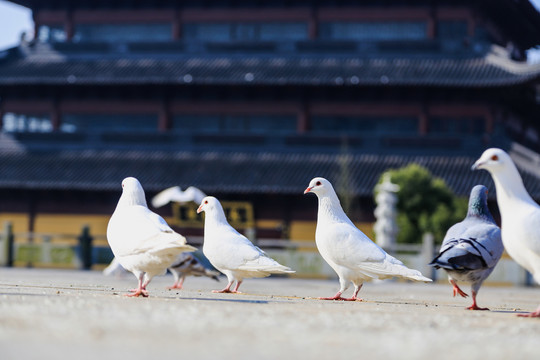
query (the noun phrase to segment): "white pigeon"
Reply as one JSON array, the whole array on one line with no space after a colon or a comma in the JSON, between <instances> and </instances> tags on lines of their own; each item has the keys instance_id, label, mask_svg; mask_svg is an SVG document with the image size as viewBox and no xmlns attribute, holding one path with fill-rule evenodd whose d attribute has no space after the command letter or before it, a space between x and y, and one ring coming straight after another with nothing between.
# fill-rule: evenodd
<instances>
[{"instance_id":1,"label":"white pigeon","mask_svg":"<svg viewBox=\"0 0 540 360\"><path fill-rule=\"evenodd\" d=\"M515 165L510 157L505 151L495 148L489 148L472 166L472 170L481 169L487 170L491 175L495 183L498 206L501 214L501 227L502 241L507 252L517 263L529 271L533 276L536 282L540 284L540 206L533 200L524 187L522 179ZM540 317L540 306L534 312L518 316Z\"/></svg>"},{"instance_id":2,"label":"white pigeon","mask_svg":"<svg viewBox=\"0 0 540 360\"><path fill-rule=\"evenodd\" d=\"M228 293L237 293L238 289L244 278L257 278L270 276L272 274L281 274L294 273L294 271L287 267L280 264L266 255L262 250L255 246L244 236L239 233L228 223L222 207L219 201L215 197L209 196L203 199L196 213L205 212L204 237L203 253L215 268L227 276L228 284L223 290L213 292ZM236 285L234 290L229 289L236 280Z\"/></svg>"},{"instance_id":3,"label":"white pigeon","mask_svg":"<svg viewBox=\"0 0 540 360\"><path fill-rule=\"evenodd\" d=\"M138 288L127 296L149 296L146 287L155 275L164 274L166 270L175 260L177 255L183 252L196 250L193 246L187 245L185 237L173 231L168 225L163 218L148 209L143 188L137 179L129 177L122 181L123 191L116 208L109 221L107 231L107 238L110 246L119 263L127 270L133 273L138 279Z\"/></svg>"},{"instance_id":4,"label":"white pigeon","mask_svg":"<svg viewBox=\"0 0 540 360\"><path fill-rule=\"evenodd\" d=\"M484 280L492 273L504 250L502 242L500 229L496 224L487 206L487 188L482 185L476 185L471 191L467 215L464 220L450 227L446 234L439 253L430 264L436 268L442 268L448 273L449 281L453 286L453 295L459 294L463 297L469 296L459 288L456 281L466 281L471 283L472 296L473 304L466 309L473 310L488 310L488 308L479 308L476 302L476 296Z\"/></svg>"},{"instance_id":5,"label":"white pigeon","mask_svg":"<svg viewBox=\"0 0 540 360\"><path fill-rule=\"evenodd\" d=\"M167 289L182 289L184 281L186 276L194 276L198 277L202 276L206 276L219 282L219 272L208 269L197 259L193 253L189 252L184 252L177 256L175 262L167 269L173 274L174 282L172 286Z\"/></svg>"},{"instance_id":6,"label":"white pigeon","mask_svg":"<svg viewBox=\"0 0 540 360\"><path fill-rule=\"evenodd\" d=\"M103 275L108 276L121 276L128 273L122 266L116 257L114 257L112 261L110 263L103 271Z\"/></svg>"},{"instance_id":7,"label":"white pigeon","mask_svg":"<svg viewBox=\"0 0 540 360\"><path fill-rule=\"evenodd\" d=\"M364 281L372 279L383 279L398 277L418 281L430 282L432 280L423 276L419 271L407 268L402 262L391 256L378 246L353 224L342 209L340 202L330 182L322 177L315 177L310 182L303 194L312 193L317 195L319 204L315 238L317 247L324 260L332 267L339 277L340 289L334 297L318 299L325 300L346 300L350 301L361 300L357 295L362 286ZM342 293L348 289L351 281L355 288L353 296L349 298L342 298Z\"/></svg>"},{"instance_id":8,"label":"white pigeon","mask_svg":"<svg viewBox=\"0 0 540 360\"><path fill-rule=\"evenodd\" d=\"M201 190L197 188L192 186L189 187L183 192L179 186L174 186L176 187L171 187L162 191L153 197L152 202L152 206L156 208L163 206L171 202L187 203L192 201L199 204L206 195Z\"/></svg>"}]
</instances>

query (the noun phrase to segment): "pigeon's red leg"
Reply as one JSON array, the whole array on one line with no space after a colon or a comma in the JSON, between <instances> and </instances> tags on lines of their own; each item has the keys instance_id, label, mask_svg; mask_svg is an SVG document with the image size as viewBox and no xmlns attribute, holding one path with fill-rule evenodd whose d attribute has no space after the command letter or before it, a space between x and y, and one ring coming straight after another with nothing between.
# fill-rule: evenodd
<instances>
[{"instance_id":1,"label":"pigeon's red leg","mask_svg":"<svg viewBox=\"0 0 540 360\"><path fill-rule=\"evenodd\" d=\"M169 289L179 289L179 290L183 288L183 284L185 277L184 275L183 277L179 278L177 282L176 282L171 286L167 288Z\"/></svg>"},{"instance_id":2,"label":"pigeon's red leg","mask_svg":"<svg viewBox=\"0 0 540 360\"><path fill-rule=\"evenodd\" d=\"M242 280L239 281L237 281L237 283L234 289L235 290L230 291L233 293L242 293L238 291L238 289L242 282Z\"/></svg>"},{"instance_id":3,"label":"pigeon's red leg","mask_svg":"<svg viewBox=\"0 0 540 360\"><path fill-rule=\"evenodd\" d=\"M487 308L481 308L477 306L476 299L476 295L477 295L475 291L472 291L472 295L473 303L472 305L466 308L466 309L471 310L490 310Z\"/></svg>"},{"instance_id":4,"label":"pigeon's red leg","mask_svg":"<svg viewBox=\"0 0 540 360\"><path fill-rule=\"evenodd\" d=\"M540 305L534 312L523 314L518 314L519 317L540 317Z\"/></svg>"},{"instance_id":5,"label":"pigeon's red leg","mask_svg":"<svg viewBox=\"0 0 540 360\"><path fill-rule=\"evenodd\" d=\"M124 296L133 297L137 297L142 295L144 297L148 297L148 292L146 291L146 287L147 283L143 284L143 281L144 273L141 273L139 277L138 289L129 290L133 293L127 294Z\"/></svg>"},{"instance_id":6,"label":"pigeon's red leg","mask_svg":"<svg viewBox=\"0 0 540 360\"><path fill-rule=\"evenodd\" d=\"M228 285L223 289L221 290L214 290L211 292L216 293L231 293L230 287L231 287L234 281L233 279L233 281L229 281Z\"/></svg>"},{"instance_id":7,"label":"pigeon's red leg","mask_svg":"<svg viewBox=\"0 0 540 360\"><path fill-rule=\"evenodd\" d=\"M342 293L341 291L338 291L334 297L320 297L317 299L322 300L331 300L348 301L353 301L357 299L353 297L354 298L345 298L341 297Z\"/></svg>"},{"instance_id":8,"label":"pigeon's red leg","mask_svg":"<svg viewBox=\"0 0 540 360\"><path fill-rule=\"evenodd\" d=\"M345 300L352 301L363 301L363 299L357 297L358 293L362 287L364 285L362 284L361 284L358 286L355 285L355 290L353 296L350 298Z\"/></svg>"},{"instance_id":9,"label":"pigeon's red leg","mask_svg":"<svg viewBox=\"0 0 540 360\"><path fill-rule=\"evenodd\" d=\"M449 280L449 281L453 286L453 295L455 298L456 294L458 294L463 297L468 297L468 294L467 294L461 290L457 284L454 280Z\"/></svg>"}]
</instances>

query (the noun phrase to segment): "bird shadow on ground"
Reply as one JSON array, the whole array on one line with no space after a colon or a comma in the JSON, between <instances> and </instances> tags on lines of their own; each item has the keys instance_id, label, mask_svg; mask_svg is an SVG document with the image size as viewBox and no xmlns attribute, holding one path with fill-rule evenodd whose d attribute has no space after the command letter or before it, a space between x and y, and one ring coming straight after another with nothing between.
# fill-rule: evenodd
<instances>
[{"instance_id":1,"label":"bird shadow on ground","mask_svg":"<svg viewBox=\"0 0 540 360\"><path fill-rule=\"evenodd\" d=\"M235 299L215 298L207 298L187 297L183 297L179 299L186 300L192 300L213 301L225 302L246 303L263 304L267 304L271 301L261 300L255 300L239 299Z\"/></svg>"},{"instance_id":2,"label":"bird shadow on ground","mask_svg":"<svg viewBox=\"0 0 540 360\"><path fill-rule=\"evenodd\" d=\"M51 296L51 294L45 294L27 293L0 293L0 296Z\"/></svg>"},{"instance_id":3,"label":"bird shadow on ground","mask_svg":"<svg viewBox=\"0 0 540 360\"><path fill-rule=\"evenodd\" d=\"M504 313L519 314L527 314L530 312L524 311L506 310L490 310L490 312L495 313Z\"/></svg>"}]
</instances>

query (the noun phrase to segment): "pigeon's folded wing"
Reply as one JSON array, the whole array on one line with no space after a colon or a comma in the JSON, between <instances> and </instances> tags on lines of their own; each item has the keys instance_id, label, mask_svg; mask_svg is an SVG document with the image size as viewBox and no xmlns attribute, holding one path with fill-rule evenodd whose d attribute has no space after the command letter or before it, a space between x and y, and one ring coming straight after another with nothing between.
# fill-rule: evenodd
<instances>
[{"instance_id":1,"label":"pigeon's folded wing","mask_svg":"<svg viewBox=\"0 0 540 360\"><path fill-rule=\"evenodd\" d=\"M466 221L455 225L459 225L459 231L448 231L441 247L439 255L434 259L444 264L447 261L455 265L454 268L458 268L462 267L470 270L484 268L491 268L496 265L503 251L500 228L493 223L480 221Z\"/></svg>"},{"instance_id":2,"label":"pigeon's folded wing","mask_svg":"<svg viewBox=\"0 0 540 360\"><path fill-rule=\"evenodd\" d=\"M385 252L362 232L355 227L347 223L337 223L330 225L323 236L330 240L324 242L323 251L331 258L334 263L347 267L350 267L363 262L379 262L384 260L386 256Z\"/></svg>"},{"instance_id":3,"label":"pigeon's folded wing","mask_svg":"<svg viewBox=\"0 0 540 360\"><path fill-rule=\"evenodd\" d=\"M150 211L145 207L141 206L132 206L123 209L118 213L114 214L108 230L108 238L114 243L115 253L121 256L138 254L149 251L160 251L167 248L180 246L186 244L186 239L181 235L173 231L160 216Z\"/></svg>"},{"instance_id":4,"label":"pigeon's folded wing","mask_svg":"<svg viewBox=\"0 0 540 360\"><path fill-rule=\"evenodd\" d=\"M228 231L222 231L214 246L214 251L220 255L218 260L216 258L217 264L215 265L228 269L236 269L249 263L256 261L260 256L265 256L264 252L254 245L245 237L232 228Z\"/></svg>"}]
</instances>

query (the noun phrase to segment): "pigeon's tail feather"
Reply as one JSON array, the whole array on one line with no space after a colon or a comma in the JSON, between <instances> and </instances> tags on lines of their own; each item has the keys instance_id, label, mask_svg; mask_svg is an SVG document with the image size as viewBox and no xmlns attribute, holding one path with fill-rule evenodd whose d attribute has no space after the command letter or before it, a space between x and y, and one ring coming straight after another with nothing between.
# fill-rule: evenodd
<instances>
[{"instance_id":1,"label":"pigeon's tail feather","mask_svg":"<svg viewBox=\"0 0 540 360\"><path fill-rule=\"evenodd\" d=\"M424 276L417 270L407 268L405 265L388 261L382 263L364 263L360 266L359 270L366 275L372 278L379 279L386 279L394 277L398 277L407 279L412 280L426 282L432 282L432 280Z\"/></svg>"},{"instance_id":2,"label":"pigeon's tail feather","mask_svg":"<svg viewBox=\"0 0 540 360\"><path fill-rule=\"evenodd\" d=\"M419 271L418 274L404 276L404 278L405 278L416 281L425 282L432 282L432 279L423 276Z\"/></svg>"},{"instance_id":3,"label":"pigeon's tail feather","mask_svg":"<svg viewBox=\"0 0 540 360\"><path fill-rule=\"evenodd\" d=\"M116 257L115 257L107 267L103 270L103 274L106 276L117 275L127 272L122 266Z\"/></svg>"},{"instance_id":4,"label":"pigeon's tail feather","mask_svg":"<svg viewBox=\"0 0 540 360\"><path fill-rule=\"evenodd\" d=\"M428 277L423 276L421 272L417 270L408 268L406 266L402 265L397 265L393 267L396 271L397 272L396 276L411 280L423 282L432 282L432 279L426 278Z\"/></svg>"},{"instance_id":5,"label":"pigeon's tail feather","mask_svg":"<svg viewBox=\"0 0 540 360\"><path fill-rule=\"evenodd\" d=\"M247 264L239 267L239 270L246 271L250 271L266 273L271 274L280 274L295 273L295 271L285 266L278 264L279 263L269 265L259 264L251 264Z\"/></svg>"},{"instance_id":6,"label":"pigeon's tail feather","mask_svg":"<svg viewBox=\"0 0 540 360\"><path fill-rule=\"evenodd\" d=\"M443 251L438 255L428 264L437 268L442 268L448 270L478 270L487 268L488 266L484 258L476 254L471 253L462 248L453 247Z\"/></svg>"},{"instance_id":7,"label":"pigeon's tail feather","mask_svg":"<svg viewBox=\"0 0 540 360\"><path fill-rule=\"evenodd\" d=\"M239 270L265 273L268 275L273 274L288 273L292 273L296 272L287 267L282 265L273 259L267 256L261 251L261 256L251 260L244 264L239 267Z\"/></svg>"},{"instance_id":8,"label":"pigeon's tail feather","mask_svg":"<svg viewBox=\"0 0 540 360\"><path fill-rule=\"evenodd\" d=\"M192 252L197 250L197 248L187 244L187 241L185 237L179 234L174 232L168 233L162 233L159 235L160 237L159 245L154 245L150 252L158 254L163 251L167 251L174 250L175 254L179 254L183 252Z\"/></svg>"}]
</instances>

